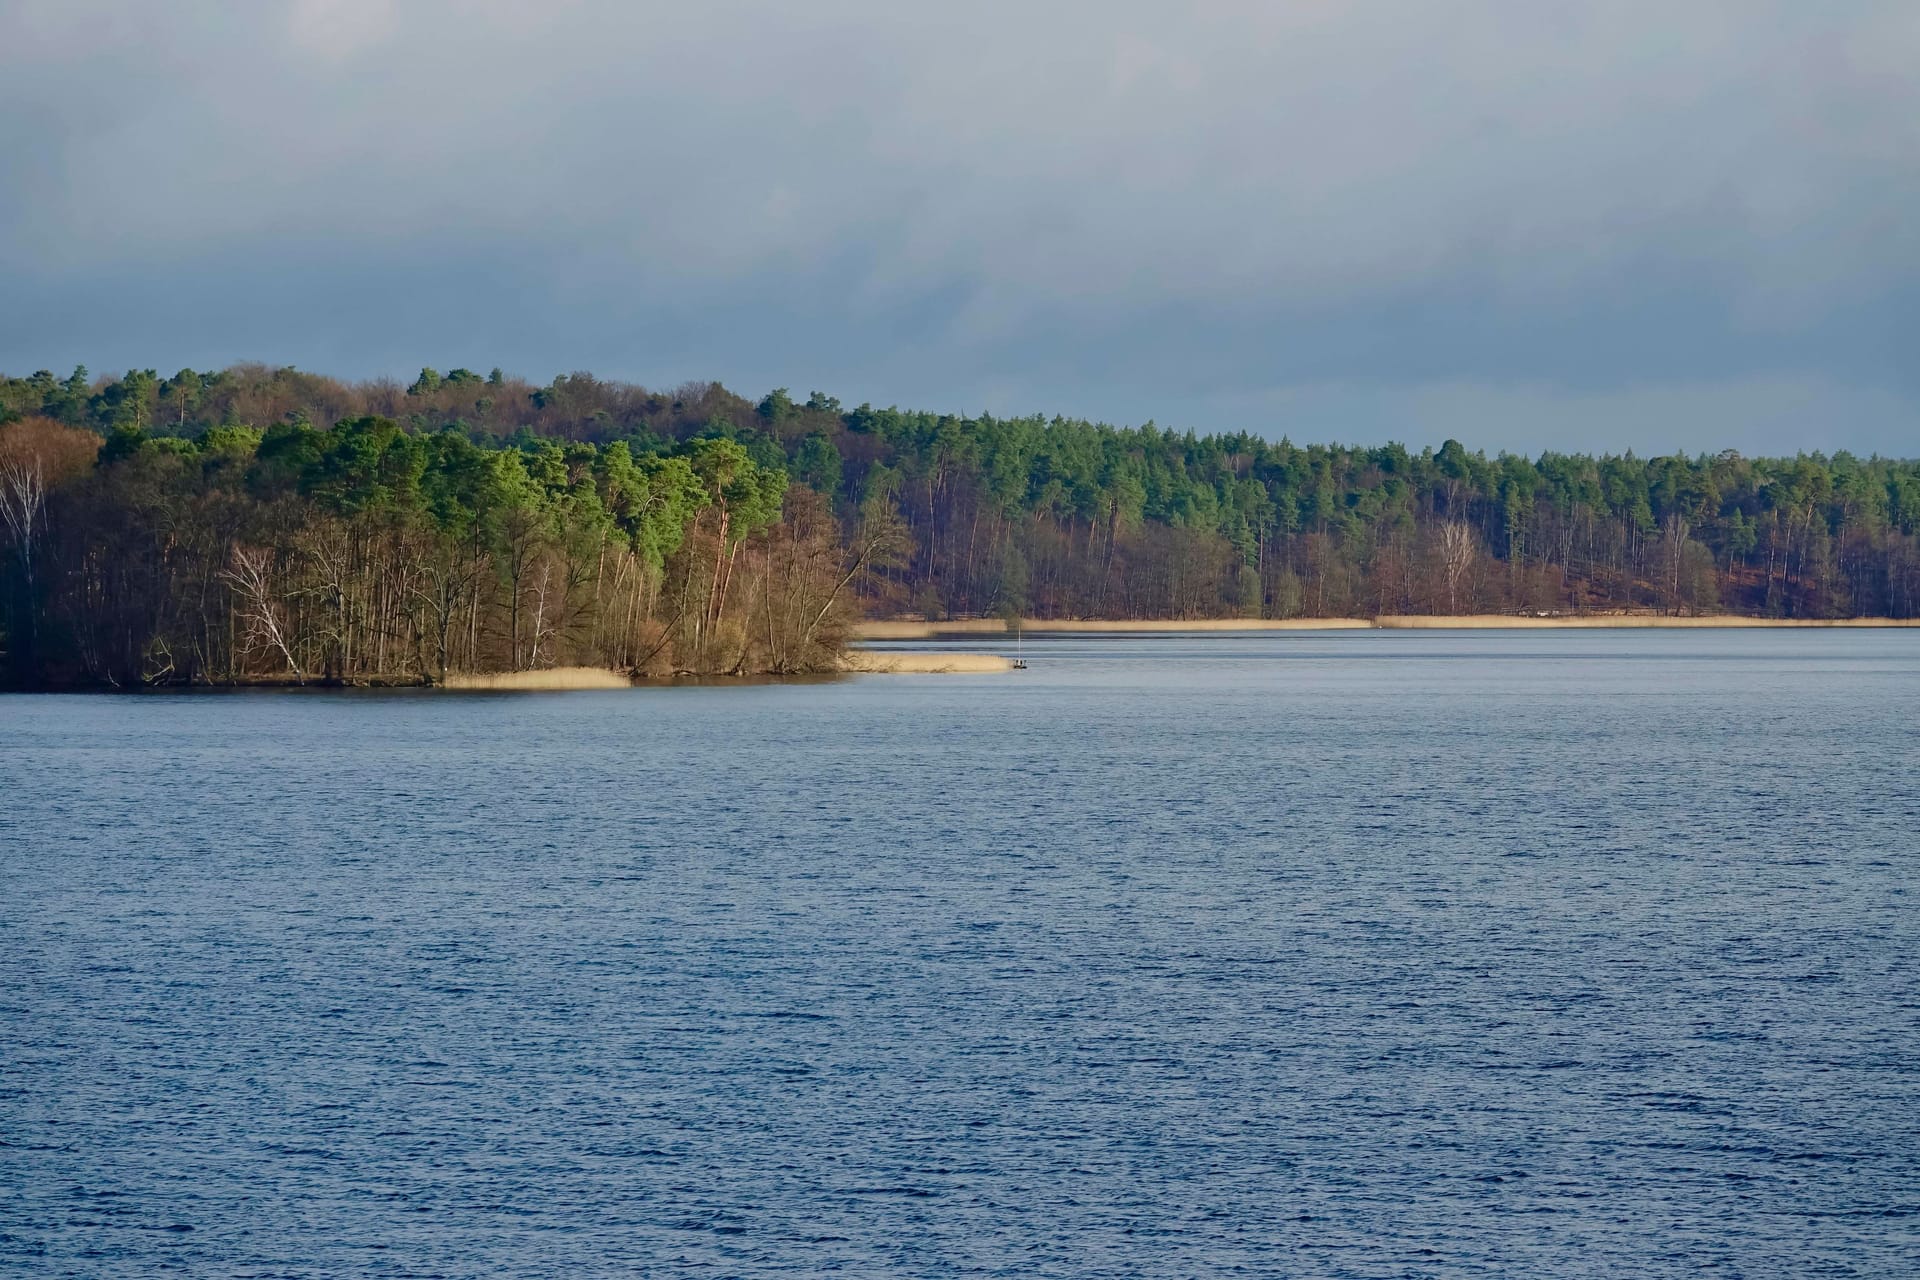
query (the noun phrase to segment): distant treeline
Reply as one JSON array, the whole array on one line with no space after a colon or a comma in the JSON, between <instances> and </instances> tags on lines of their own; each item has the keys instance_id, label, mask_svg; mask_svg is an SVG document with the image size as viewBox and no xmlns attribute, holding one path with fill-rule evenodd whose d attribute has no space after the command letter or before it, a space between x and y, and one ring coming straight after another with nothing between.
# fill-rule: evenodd
<instances>
[{"instance_id":1,"label":"distant treeline","mask_svg":"<svg viewBox=\"0 0 1920 1280\"><path fill-rule=\"evenodd\" d=\"M650 671L806 670L830 662L850 606L879 614L1156 618L1627 609L1801 617L1912 616L1920 606L1920 462L1814 454L1782 459L1501 454L1293 444L1243 432L1205 436L1057 418L958 417L772 393L754 402L707 382L662 392L574 373L541 387L494 372L423 370L416 381L351 383L290 369L244 366L214 373L0 377L0 506L7 518L5 645L13 679L348 678L590 662Z\"/></svg>"}]
</instances>

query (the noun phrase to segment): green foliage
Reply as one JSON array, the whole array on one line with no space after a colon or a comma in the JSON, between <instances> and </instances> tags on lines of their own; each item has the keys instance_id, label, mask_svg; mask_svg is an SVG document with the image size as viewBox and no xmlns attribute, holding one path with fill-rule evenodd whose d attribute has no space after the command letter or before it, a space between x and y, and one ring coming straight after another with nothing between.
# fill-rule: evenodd
<instances>
[{"instance_id":1,"label":"green foliage","mask_svg":"<svg viewBox=\"0 0 1920 1280\"><path fill-rule=\"evenodd\" d=\"M792 466L793 478L831 499L841 487L843 472L843 460L838 449L825 433L815 431L804 438L795 451Z\"/></svg>"},{"instance_id":2,"label":"green foliage","mask_svg":"<svg viewBox=\"0 0 1920 1280\"><path fill-rule=\"evenodd\" d=\"M712 500L708 489L687 458L649 455L635 460L625 442L616 442L598 453L596 480L601 500L630 546L652 573L658 576L666 562L679 548L694 517Z\"/></svg>"},{"instance_id":3,"label":"green foliage","mask_svg":"<svg viewBox=\"0 0 1920 1280\"><path fill-rule=\"evenodd\" d=\"M352 386L290 369L246 366L219 372L133 370L96 384L85 369L0 379L0 422L37 416L88 427L106 439L100 465L183 454L168 438L196 441L191 457L261 501L302 498L338 518L404 517L440 531L478 530L503 510L544 521L555 539L606 534L659 576L696 524L734 546L779 519L789 478L829 498L848 538L878 494L903 523L911 550L859 579L871 608L884 611L934 601L947 613L992 612L1015 595L1036 611L1077 615L1430 610L1443 602L1440 531L1462 525L1477 551L1471 596L1484 608L1723 608L1806 616L1920 612L1920 462L1835 454L1759 460L1740 456L1486 455L1450 439L1436 449L1302 445L1245 430L1208 436L1055 417L966 417L842 403L818 390L799 403L783 388L751 401L709 382L659 392L571 372L540 388L502 374L424 368L401 402L390 386Z\"/></svg>"},{"instance_id":4,"label":"green foliage","mask_svg":"<svg viewBox=\"0 0 1920 1280\"><path fill-rule=\"evenodd\" d=\"M795 411L795 406L786 388L776 388L761 400L757 408L757 412L761 418L771 423L780 423L792 417Z\"/></svg>"},{"instance_id":5,"label":"green foliage","mask_svg":"<svg viewBox=\"0 0 1920 1280\"><path fill-rule=\"evenodd\" d=\"M253 428L242 426L224 426L211 429L201 436L196 445L197 452L214 465L243 471L254 459L263 440L263 434Z\"/></svg>"},{"instance_id":6,"label":"green foliage","mask_svg":"<svg viewBox=\"0 0 1920 1280\"><path fill-rule=\"evenodd\" d=\"M300 490L318 501L324 508L343 514L392 509L416 509L420 504L420 482L428 459L425 450L392 419L368 417L340 423L318 440L317 456L301 470Z\"/></svg>"},{"instance_id":7,"label":"green foliage","mask_svg":"<svg viewBox=\"0 0 1920 1280\"><path fill-rule=\"evenodd\" d=\"M709 438L695 442L690 459L691 467L703 487L708 501L725 515L724 538L733 545L778 519L788 482L784 469L763 467L752 459L747 449L737 440Z\"/></svg>"}]
</instances>

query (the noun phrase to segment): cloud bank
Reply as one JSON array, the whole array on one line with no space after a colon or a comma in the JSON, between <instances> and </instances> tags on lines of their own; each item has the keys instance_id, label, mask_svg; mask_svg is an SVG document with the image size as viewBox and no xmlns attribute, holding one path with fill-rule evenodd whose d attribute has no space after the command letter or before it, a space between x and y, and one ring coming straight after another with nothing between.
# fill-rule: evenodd
<instances>
[{"instance_id":1,"label":"cloud bank","mask_svg":"<svg viewBox=\"0 0 1920 1280\"><path fill-rule=\"evenodd\" d=\"M1917 450L1920 391L1910 337L1920 322L1920 13L1904 3L1461 3L916 4L823 0L810 4L312 0L253 4L16 0L0 14L0 368L212 364L252 357L358 375L494 363L538 378L574 367L661 384L714 376L749 392L775 385L955 410L1062 412L1305 438L1463 440L1489 447Z\"/></svg>"}]
</instances>

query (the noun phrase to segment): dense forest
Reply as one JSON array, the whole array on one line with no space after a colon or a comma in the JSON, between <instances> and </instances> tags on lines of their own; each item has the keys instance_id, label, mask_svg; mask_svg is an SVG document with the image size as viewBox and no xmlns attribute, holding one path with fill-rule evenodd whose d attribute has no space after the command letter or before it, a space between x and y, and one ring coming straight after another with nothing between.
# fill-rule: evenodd
<instances>
[{"instance_id":1,"label":"dense forest","mask_svg":"<svg viewBox=\"0 0 1920 1280\"><path fill-rule=\"evenodd\" d=\"M1814 454L1790 458L1483 455L1450 441L1437 450L1295 444L1246 431L1205 436L1057 418L959 417L772 393L754 402L708 382L658 392L577 372L538 386L500 373L423 370L416 381L345 382L288 368L242 366L206 373L0 377L0 498L5 669L12 683L366 679L591 664L643 673L801 671L827 667L857 613L1147 618L1636 610L1816 618L1920 612L1920 462Z\"/></svg>"}]
</instances>

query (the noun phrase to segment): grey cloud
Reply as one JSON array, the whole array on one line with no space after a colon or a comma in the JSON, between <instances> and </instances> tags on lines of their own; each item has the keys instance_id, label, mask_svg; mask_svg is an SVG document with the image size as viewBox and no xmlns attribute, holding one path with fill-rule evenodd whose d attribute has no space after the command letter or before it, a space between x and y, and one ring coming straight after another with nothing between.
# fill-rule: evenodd
<instances>
[{"instance_id":1,"label":"grey cloud","mask_svg":"<svg viewBox=\"0 0 1920 1280\"><path fill-rule=\"evenodd\" d=\"M751 390L779 383L951 408L1040 409L1293 433L1303 405L1323 435L1417 437L1442 418L1479 443L1554 444L1593 429L1597 405L1672 416L1673 443L1704 448L1790 437L1911 453L1920 394L1902 338L1920 317L1919 19L1902 3L1493 3L912 4L835 0L806 5L309 0L249 6L24 0L0 15L0 282L17 302L0 321L0 365L207 363L248 355L362 373L405 371L424 362L501 363L537 376L575 366L660 382L715 375Z\"/></svg>"}]
</instances>

